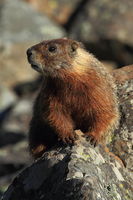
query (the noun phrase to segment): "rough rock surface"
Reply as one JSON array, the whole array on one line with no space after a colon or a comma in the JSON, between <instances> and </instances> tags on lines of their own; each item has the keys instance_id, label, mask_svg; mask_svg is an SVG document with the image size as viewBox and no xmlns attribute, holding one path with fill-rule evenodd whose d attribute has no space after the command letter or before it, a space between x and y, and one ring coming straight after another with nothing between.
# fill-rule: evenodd
<instances>
[{"instance_id":1,"label":"rough rock surface","mask_svg":"<svg viewBox=\"0 0 133 200\"><path fill-rule=\"evenodd\" d=\"M121 114L121 121L119 129L112 135L110 142L108 145L110 150L114 153L109 153L106 148L100 145L94 149L85 139L79 131L76 131L80 138L75 145L71 147L67 146L55 148L44 154L43 157L37 160L30 166L17 176L4 194L1 200L31 200L29 199L36 200L41 199L50 200L55 199L84 200L133 200L133 194L132 190L133 176L131 175L132 167L132 163L133 152L132 148L133 142L133 112L133 65L113 72L114 76L119 78L117 80ZM119 77L120 73L125 74L125 80Z\"/></svg>"},{"instance_id":2,"label":"rough rock surface","mask_svg":"<svg viewBox=\"0 0 133 200\"><path fill-rule=\"evenodd\" d=\"M121 121L119 129L119 134L116 133L113 138L112 142L110 144L110 149L119 157L120 157L124 164L127 169L128 169L129 173L133 180L133 134L133 65L129 65L131 66L125 67L124 66L123 70L119 69L114 71L113 74L117 81L118 87L119 97L120 101L119 105L121 113Z\"/></svg>"}]
</instances>

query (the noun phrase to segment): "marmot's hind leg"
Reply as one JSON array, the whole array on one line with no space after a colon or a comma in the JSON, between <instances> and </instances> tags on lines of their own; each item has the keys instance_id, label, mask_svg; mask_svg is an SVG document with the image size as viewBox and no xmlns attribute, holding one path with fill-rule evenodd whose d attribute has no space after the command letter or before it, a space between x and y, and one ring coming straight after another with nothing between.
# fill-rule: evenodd
<instances>
[{"instance_id":1,"label":"marmot's hind leg","mask_svg":"<svg viewBox=\"0 0 133 200\"><path fill-rule=\"evenodd\" d=\"M41 156L44 152L53 146L54 146L54 144L58 141L57 136L53 130L52 130L50 126L44 123L44 124L39 123L35 122L33 122L32 120L30 129L29 134L29 148L30 152L33 157L33 158L37 158Z\"/></svg>"}]
</instances>

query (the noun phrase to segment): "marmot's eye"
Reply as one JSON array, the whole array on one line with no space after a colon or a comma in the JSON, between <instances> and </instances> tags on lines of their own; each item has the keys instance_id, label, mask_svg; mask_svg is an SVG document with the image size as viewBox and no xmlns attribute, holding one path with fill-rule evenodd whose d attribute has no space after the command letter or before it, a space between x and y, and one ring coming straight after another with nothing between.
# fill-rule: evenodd
<instances>
[{"instance_id":1,"label":"marmot's eye","mask_svg":"<svg viewBox=\"0 0 133 200\"><path fill-rule=\"evenodd\" d=\"M50 46L48 49L48 51L53 53L56 52L57 48L56 46Z\"/></svg>"}]
</instances>

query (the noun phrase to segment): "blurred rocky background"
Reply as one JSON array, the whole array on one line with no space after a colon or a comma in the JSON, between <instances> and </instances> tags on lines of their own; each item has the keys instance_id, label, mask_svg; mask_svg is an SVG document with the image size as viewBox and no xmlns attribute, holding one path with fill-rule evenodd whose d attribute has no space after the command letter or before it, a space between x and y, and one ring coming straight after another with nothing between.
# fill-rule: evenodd
<instances>
[{"instance_id":1,"label":"blurred rocky background","mask_svg":"<svg viewBox=\"0 0 133 200\"><path fill-rule=\"evenodd\" d=\"M0 195L5 191L17 173L31 163L31 159L28 152L27 138L28 126L32 112L32 106L39 86L41 82L41 77L31 69L26 58L26 49L32 45L43 40L64 37L69 37L83 42L88 50L93 53L111 70L115 68L119 68L133 63L133 1L129 0L117 0L113 1L107 0L0 0Z\"/></svg>"}]
</instances>

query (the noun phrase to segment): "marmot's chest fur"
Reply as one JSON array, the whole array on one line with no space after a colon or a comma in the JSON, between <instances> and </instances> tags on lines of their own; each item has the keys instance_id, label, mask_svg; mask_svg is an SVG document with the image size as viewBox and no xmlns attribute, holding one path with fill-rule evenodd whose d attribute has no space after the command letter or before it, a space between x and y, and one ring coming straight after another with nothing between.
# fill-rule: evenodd
<instances>
[{"instance_id":1,"label":"marmot's chest fur","mask_svg":"<svg viewBox=\"0 0 133 200\"><path fill-rule=\"evenodd\" d=\"M75 129L79 128L84 132L86 136L91 138L90 141L95 145L100 141L112 130L114 130L118 123L119 119L118 104L116 94L116 88L113 79L100 62L91 54L86 51L79 42L64 38L66 39L61 39L45 41L30 48L27 52L29 62L33 68L41 73L45 80L42 85L40 92L35 102L33 117L31 123L29 135L30 150L35 157L41 154L52 146L60 139L69 144L75 140Z\"/></svg>"}]
</instances>

